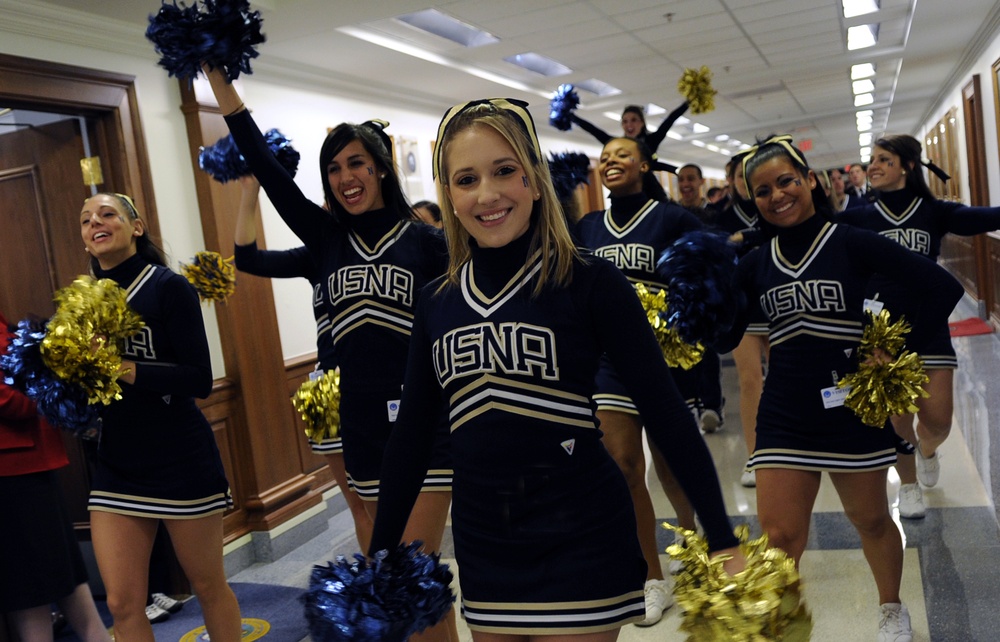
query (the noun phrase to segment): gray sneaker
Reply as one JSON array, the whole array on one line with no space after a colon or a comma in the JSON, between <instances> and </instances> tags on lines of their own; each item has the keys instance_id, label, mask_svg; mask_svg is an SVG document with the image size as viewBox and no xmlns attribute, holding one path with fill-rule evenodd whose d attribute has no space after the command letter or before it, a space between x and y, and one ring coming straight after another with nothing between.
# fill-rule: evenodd
<instances>
[{"instance_id":1,"label":"gray sneaker","mask_svg":"<svg viewBox=\"0 0 1000 642\"><path fill-rule=\"evenodd\" d=\"M887 603L880 606L879 630L877 638L878 642L912 642L912 633L909 614L907 608L902 603Z\"/></svg>"}]
</instances>

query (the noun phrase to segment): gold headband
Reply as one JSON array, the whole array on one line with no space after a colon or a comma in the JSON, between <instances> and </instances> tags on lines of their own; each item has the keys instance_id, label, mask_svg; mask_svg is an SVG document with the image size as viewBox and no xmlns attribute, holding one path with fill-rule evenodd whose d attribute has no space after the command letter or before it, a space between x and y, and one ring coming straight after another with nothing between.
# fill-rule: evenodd
<instances>
[{"instance_id":1,"label":"gold headband","mask_svg":"<svg viewBox=\"0 0 1000 642\"><path fill-rule=\"evenodd\" d=\"M742 161L742 166L747 193L752 197L749 179L746 172L748 161L756 155L761 148L773 145L779 145L803 167L807 168L809 167L801 153L792 145L793 138L789 135L776 135L759 144L752 147L746 151Z\"/></svg>"},{"instance_id":2,"label":"gold headband","mask_svg":"<svg viewBox=\"0 0 1000 642\"><path fill-rule=\"evenodd\" d=\"M119 193L114 193L114 195L124 202L130 210L129 214L133 220L139 219L138 211L134 203L133 199L129 196L125 194Z\"/></svg>"},{"instance_id":3,"label":"gold headband","mask_svg":"<svg viewBox=\"0 0 1000 642\"><path fill-rule=\"evenodd\" d=\"M517 99L509 98L491 98L471 101L454 106L446 112L439 126L433 160L433 177L438 178L441 174L443 141L448 127L455 117L474 106L488 104L512 114L525 132L529 139L535 154L535 162L541 162L542 155L533 120L527 109L528 103Z\"/></svg>"}]
</instances>

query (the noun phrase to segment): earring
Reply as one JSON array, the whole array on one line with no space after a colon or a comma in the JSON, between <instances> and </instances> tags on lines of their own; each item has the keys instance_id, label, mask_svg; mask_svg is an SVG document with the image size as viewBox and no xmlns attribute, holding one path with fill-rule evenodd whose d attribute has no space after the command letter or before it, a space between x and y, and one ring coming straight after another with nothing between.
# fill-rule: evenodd
<instances>
[{"instance_id":1,"label":"earring","mask_svg":"<svg viewBox=\"0 0 1000 642\"><path fill-rule=\"evenodd\" d=\"M906 176L904 175L906 175L906 171L904 170L902 170L902 175Z\"/></svg>"},{"instance_id":2,"label":"earring","mask_svg":"<svg viewBox=\"0 0 1000 642\"><path fill-rule=\"evenodd\" d=\"M380 178L385 178L387 174L383 173L381 175L380 173Z\"/></svg>"}]
</instances>

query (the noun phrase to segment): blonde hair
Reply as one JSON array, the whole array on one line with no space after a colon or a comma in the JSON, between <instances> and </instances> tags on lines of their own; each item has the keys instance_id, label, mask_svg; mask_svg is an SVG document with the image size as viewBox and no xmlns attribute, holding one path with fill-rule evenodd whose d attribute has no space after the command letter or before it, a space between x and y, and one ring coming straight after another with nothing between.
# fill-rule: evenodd
<instances>
[{"instance_id":1,"label":"blonde hair","mask_svg":"<svg viewBox=\"0 0 1000 642\"><path fill-rule=\"evenodd\" d=\"M540 196L534 203L531 215L534 226L527 256L533 256L536 250L542 249L542 267L532 294L537 296L550 282L561 287L571 283L573 261L581 258L571 237L561 206L553 186L548 166L538 146L533 125L526 111L504 108L511 102L501 99L495 101L476 101L450 109L440 127L436 153L439 202L442 214L442 221L449 251L449 263L446 280L441 289L449 285L458 285L461 269L471 259L470 236L458 218L448 191L448 148L457 134L475 127L489 127L502 136L511 146L519 163L524 167L530 188Z\"/></svg>"}]
</instances>

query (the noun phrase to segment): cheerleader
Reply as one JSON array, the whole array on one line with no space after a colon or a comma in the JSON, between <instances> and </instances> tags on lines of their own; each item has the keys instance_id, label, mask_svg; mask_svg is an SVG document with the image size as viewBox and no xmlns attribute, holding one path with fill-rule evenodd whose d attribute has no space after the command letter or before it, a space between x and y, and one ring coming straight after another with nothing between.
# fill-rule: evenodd
<instances>
[{"instance_id":1,"label":"cheerleader","mask_svg":"<svg viewBox=\"0 0 1000 642\"><path fill-rule=\"evenodd\" d=\"M950 233L967 236L1000 229L1000 207L971 207L936 199L925 182L921 167L921 143L910 135L886 135L875 142L875 153L868 168L869 181L877 199L866 207L846 212L841 218L844 222L870 229L896 241L911 251L937 261L943 237ZM919 352L930 381L924 386L930 396L916 400L918 411L915 431L913 414L894 417L892 422L900 436L915 447L917 481L930 488L937 484L940 470L937 450L950 433L953 403L953 374L957 361L946 319L937 326L934 339ZM891 311L898 310L909 319L914 302L896 288L880 280L872 283L871 288ZM923 505L920 486L915 483L905 488ZM945 181L949 177L929 162L927 167Z\"/></svg>"},{"instance_id":2,"label":"cheerleader","mask_svg":"<svg viewBox=\"0 0 1000 642\"><path fill-rule=\"evenodd\" d=\"M359 125L341 123L329 133L320 152L319 163L328 210L308 200L273 155L241 99L221 70L205 70L234 140L277 211L315 259L322 275L320 292L329 320L335 360L341 371L341 429L345 467L350 483L363 501L372 520L376 514L380 490L380 470L385 446L396 419L414 311L421 287L446 269L447 253L440 231L414 221L391 160L391 142L376 120ZM451 501L451 472L445 423L441 421L435 443L437 447L406 532L408 540L422 540L427 551L439 550ZM458 639L453 615L422 635L424 640Z\"/></svg>"},{"instance_id":3,"label":"cheerleader","mask_svg":"<svg viewBox=\"0 0 1000 642\"><path fill-rule=\"evenodd\" d=\"M686 100L666 117L655 131L648 131L643 108L637 105L629 105L624 108L621 117L621 124L624 136L638 140L646 145L650 152L653 159L651 170L664 171L676 174L678 170L676 166L661 161L655 160L656 152L671 127L688 110L689 104ZM604 146L615 137L573 112L569 116L573 122L592 135Z\"/></svg>"},{"instance_id":4,"label":"cheerleader","mask_svg":"<svg viewBox=\"0 0 1000 642\"><path fill-rule=\"evenodd\" d=\"M591 401L601 356L607 354L700 516L713 552L737 552L710 454L676 390L634 290L619 268L574 248L525 102L492 98L457 105L447 112L438 130L435 166L445 229L451 251L448 274L430 285L418 305L399 420L383 464L383 494L370 552L395 548L429 463L436 418L442 407L448 408L455 475L452 521L464 616L476 642L546 641L611 642L623 624L643 620L646 565L636 535L635 518L626 481L601 441ZM745 563L739 553L727 563L734 572Z\"/></svg>"},{"instance_id":5,"label":"cheerleader","mask_svg":"<svg viewBox=\"0 0 1000 642\"><path fill-rule=\"evenodd\" d=\"M256 215L260 185L254 176L250 175L240 178L241 196L235 231L235 263L238 270L258 276L273 278L307 278L313 290L313 309L317 327L317 376L336 368L329 318L321 294L321 274L314 258L305 246L279 251L259 250L256 243ZM367 548L370 539L372 520L358 494L351 490L344 463L342 438L338 437L316 441L309 437L311 453L323 456L351 512L357 538L363 550Z\"/></svg>"},{"instance_id":6,"label":"cheerleader","mask_svg":"<svg viewBox=\"0 0 1000 642\"><path fill-rule=\"evenodd\" d=\"M643 285L655 292L667 287L655 274L656 261L662 252L686 232L702 228L693 214L667 200L661 189L649 196L643 187L652 165L649 151L639 140L628 138L612 138L604 146L597 167L603 184L610 191L611 205L607 210L593 212L581 218L573 230L581 245L615 264L632 283ZM603 357L598 371L593 399L605 446L625 475L636 514L639 540L648 569L645 590L647 618L637 624L644 626L655 624L672 602L672 588L665 579L660 565L656 537L658 526L646 481L645 458L642 441L643 420L630 395L608 359ZM658 452L654 445L654 463L664 491L675 510L681 527L696 531L694 511L668 466L659 461ZM695 383L695 376L675 369L670 372L685 382Z\"/></svg>"},{"instance_id":7,"label":"cheerleader","mask_svg":"<svg viewBox=\"0 0 1000 642\"><path fill-rule=\"evenodd\" d=\"M145 612L151 551L160 521L165 525L178 559L205 614L206 629L213 640L235 642L241 638L240 607L226 580L223 564L223 512L233 504L213 431L193 399L209 396L213 383L209 352L198 295L186 279L170 270L161 251L149 240L144 223L129 196L101 192L85 201L80 217L82 238L95 276L113 280L128 292L128 305L140 315L146 327L125 342L121 372L122 398L100 409L102 424L88 503L94 549L118 640L155 640Z\"/></svg>"},{"instance_id":8,"label":"cheerleader","mask_svg":"<svg viewBox=\"0 0 1000 642\"><path fill-rule=\"evenodd\" d=\"M849 519L856 528L877 587L880 607L879 640L910 641L909 616L899 597L903 557L902 542L884 494L887 468L895 463L895 435L889 430L867 426L843 403L845 391L837 389L836 381L857 368L856 349L863 333L866 283L876 273L915 294L917 290L938 292L914 305L910 345L923 347L963 293L960 285L940 267L869 231L830 222L828 203L804 157L787 136L774 137L748 151L744 161L745 177L761 216L777 230L774 239L741 258L735 280L740 291L766 314L770 329L771 361L758 412L755 449L748 466L756 472L758 517L771 542L798 562L806 546L811 514L823 471L828 472ZM743 309L721 349L737 344L750 315Z\"/></svg>"},{"instance_id":9,"label":"cheerleader","mask_svg":"<svg viewBox=\"0 0 1000 642\"><path fill-rule=\"evenodd\" d=\"M768 358L767 324L761 313L748 324L745 334L731 353L737 373L740 393L740 419L748 456L754 452L757 412L764 381L764 372ZM714 227L728 234L737 246L737 252L740 257L753 248L760 233L760 223L755 204L748 194L742 166L743 153L730 159L725 168L730 194L727 207L719 211L715 217ZM745 468L741 474L740 483L745 487L755 487L755 471Z\"/></svg>"}]
</instances>

